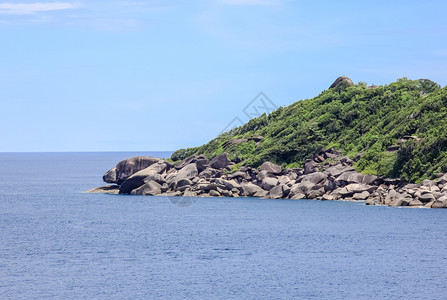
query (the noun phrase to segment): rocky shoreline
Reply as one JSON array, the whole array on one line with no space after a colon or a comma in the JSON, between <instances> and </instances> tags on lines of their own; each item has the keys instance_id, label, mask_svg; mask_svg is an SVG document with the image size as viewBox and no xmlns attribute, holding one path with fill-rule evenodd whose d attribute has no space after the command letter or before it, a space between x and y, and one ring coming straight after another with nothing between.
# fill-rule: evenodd
<instances>
[{"instance_id":1,"label":"rocky shoreline","mask_svg":"<svg viewBox=\"0 0 447 300\"><path fill-rule=\"evenodd\" d=\"M103 193L141 195L207 197L256 197L270 199L305 199L365 201L365 205L377 205L400 206L435 208L447 208L447 174L437 174L437 180L424 180L419 184L407 183L397 178L383 178L372 175L365 175L355 171L353 165L357 159L352 160L331 149L323 150L307 160L303 168L297 168L285 169L270 162L265 162L258 168L244 166L234 170L238 160L229 160L226 152L210 160L200 155L187 158L175 164L167 160L152 157L142 156L133 157L120 162L103 176L104 182L113 184L86 191L90 193Z\"/></svg>"}]
</instances>

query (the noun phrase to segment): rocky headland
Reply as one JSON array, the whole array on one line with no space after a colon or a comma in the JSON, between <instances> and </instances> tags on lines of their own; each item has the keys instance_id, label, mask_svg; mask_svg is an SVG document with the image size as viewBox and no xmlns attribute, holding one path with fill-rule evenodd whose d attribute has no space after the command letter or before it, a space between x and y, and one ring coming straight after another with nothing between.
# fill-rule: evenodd
<instances>
[{"instance_id":1,"label":"rocky headland","mask_svg":"<svg viewBox=\"0 0 447 300\"><path fill-rule=\"evenodd\" d=\"M210 160L202 155L194 155L175 164L167 160L152 157L140 156L127 159L120 162L103 176L103 180L110 185L86 191L92 193L103 193L158 196L215 197L256 197L268 199L303 199L364 201L366 205L377 205L440 208L447 208L447 174L436 174L437 180L425 180L417 184L405 182L398 178L384 178L373 175L367 175L356 172L353 166L358 157L351 159L332 149L327 150L323 149L305 162L304 168L293 168L285 169L270 162L265 162L258 168L243 166L238 169L234 167L240 160L230 160L227 153L221 154Z\"/></svg>"},{"instance_id":2,"label":"rocky headland","mask_svg":"<svg viewBox=\"0 0 447 300\"><path fill-rule=\"evenodd\" d=\"M386 86L368 85L364 82L355 83L346 76L339 76L330 87L314 98L298 101L286 107L281 107L269 114L265 113L243 125L220 135L202 146L178 150L173 153L170 160L148 157L133 157L122 161L104 175L104 181L113 185L94 189L89 192L168 196L207 197L256 197L270 199L306 199L363 201L368 205L377 205L440 208L447 208L447 88L427 79L411 80L404 77Z\"/></svg>"}]
</instances>

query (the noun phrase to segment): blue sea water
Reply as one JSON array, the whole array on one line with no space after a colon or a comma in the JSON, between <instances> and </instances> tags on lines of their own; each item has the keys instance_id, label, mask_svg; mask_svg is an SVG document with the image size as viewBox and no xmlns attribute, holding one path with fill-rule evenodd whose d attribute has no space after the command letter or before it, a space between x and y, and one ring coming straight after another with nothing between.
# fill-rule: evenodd
<instances>
[{"instance_id":1,"label":"blue sea water","mask_svg":"<svg viewBox=\"0 0 447 300\"><path fill-rule=\"evenodd\" d=\"M9 299L214 299L447 299L447 210L373 207L351 202L299 200L264 200L252 198L197 198L192 206L176 206L166 197L111 195L81 193L88 189L102 185L101 175L120 160L135 155L169 156L169 153L0 153L0 299Z\"/></svg>"}]
</instances>

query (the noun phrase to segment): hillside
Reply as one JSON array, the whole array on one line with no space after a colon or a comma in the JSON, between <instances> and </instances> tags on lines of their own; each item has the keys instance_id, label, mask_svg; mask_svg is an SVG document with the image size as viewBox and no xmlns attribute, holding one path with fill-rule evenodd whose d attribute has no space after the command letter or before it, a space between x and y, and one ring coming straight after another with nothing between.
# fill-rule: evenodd
<instances>
[{"instance_id":1,"label":"hillside","mask_svg":"<svg viewBox=\"0 0 447 300\"><path fill-rule=\"evenodd\" d=\"M306 159L312 157L322 149L332 148L355 160L354 168L359 172L387 177L398 177L411 182L418 182L428 178L433 178L436 173L447 173L447 89L427 79L411 80L404 78L385 86L368 86L364 83L354 84L347 78L340 78L331 87L314 98L298 101L288 107L281 107L269 115L263 115L250 121L246 124L222 135L199 147L177 150L171 157L173 161L179 161L194 154L202 154L210 158L225 152L229 154L229 158L240 162L233 167L234 171L243 165L257 167L267 160L287 168L303 166Z\"/></svg>"}]
</instances>

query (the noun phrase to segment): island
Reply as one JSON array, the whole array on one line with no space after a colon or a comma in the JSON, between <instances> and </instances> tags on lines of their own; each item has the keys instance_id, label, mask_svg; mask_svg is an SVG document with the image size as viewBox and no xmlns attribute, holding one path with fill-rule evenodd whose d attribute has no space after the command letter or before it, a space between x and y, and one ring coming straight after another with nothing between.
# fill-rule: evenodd
<instances>
[{"instance_id":1,"label":"island","mask_svg":"<svg viewBox=\"0 0 447 300\"><path fill-rule=\"evenodd\" d=\"M169 159L142 156L132 157L120 162L103 176L103 180L111 185L93 189L87 192L137 195L199 197L256 197L268 199L306 199L364 201L366 205L380 205L437 208L447 208L447 123L447 89L427 79L411 80L404 78L385 86L369 85L363 82L355 84L348 77L340 76L330 87L315 98L298 101L287 107L281 107L269 114L264 114L231 131L223 133L208 143L199 147L176 150Z\"/></svg>"}]
</instances>

